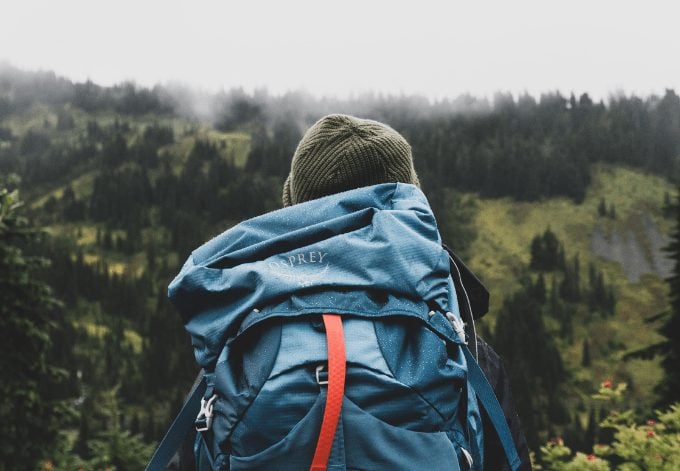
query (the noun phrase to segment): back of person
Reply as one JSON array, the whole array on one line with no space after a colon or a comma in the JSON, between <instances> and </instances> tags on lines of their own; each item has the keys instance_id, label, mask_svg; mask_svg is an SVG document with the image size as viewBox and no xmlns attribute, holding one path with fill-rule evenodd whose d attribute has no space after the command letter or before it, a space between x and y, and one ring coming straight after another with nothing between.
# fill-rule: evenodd
<instances>
[{"instance_id":1,"label":"back of person","mask_svg":"<svg viewBox=\"0 0 680 471\"><path fill-rule=\"evenodd\" d=\"M515 470L520 464L502 412L466 344L467 339L452 278L449 254L442 246L433 213L419 188L408 145L393 129L376 122L334 114L315 123L298 146L284 190L284 209L243 222L194 251L169 289L170 297L182 314L200 365L207 371L195 449L197 469L265 470L336 469L351 470L484 469L484 436L478 394L499 436L510 467Z\"/></svg>"}]
</instances>

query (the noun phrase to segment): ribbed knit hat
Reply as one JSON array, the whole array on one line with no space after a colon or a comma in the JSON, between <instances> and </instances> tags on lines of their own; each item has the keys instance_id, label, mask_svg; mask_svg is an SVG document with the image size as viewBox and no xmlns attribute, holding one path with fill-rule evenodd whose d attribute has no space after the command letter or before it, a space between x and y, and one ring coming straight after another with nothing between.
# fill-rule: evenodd
<instances>
[{"instance_id":1,"label":"ribbed knit hat","mask_svg":"<svg viewBox=\"0 0 680 471\"><path fill-rule=\"evenodd\" d=\"M379 122L346 115L335 114L326 116L315 123L305 134L299 143L292 160L290 173L283 187L283 205L288 206L347 190L381 183L398 182L420 185L414 168L410 146L400 134L390 127Z\"/></svg>"}]
</instances>

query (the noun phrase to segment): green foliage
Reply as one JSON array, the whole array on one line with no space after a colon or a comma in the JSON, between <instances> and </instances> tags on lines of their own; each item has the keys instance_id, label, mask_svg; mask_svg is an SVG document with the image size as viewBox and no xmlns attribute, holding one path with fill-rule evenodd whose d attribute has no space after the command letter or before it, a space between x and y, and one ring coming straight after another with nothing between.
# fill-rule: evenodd
<instances>
[{"instance_id":1,"label":"green foliage","mask_svg":"<svg viewBox=\"0 0 680 471\"><path fill-rule=\"evenodd\" d=\"M76 471L81 470L104 471L123 471L144 469L153 451L153 446L145 443L139 435L133 435L130 431L121 429L120 424L121 414L118 402L116 388L96 394L90 401L88 405L81 410L81 425L77 441L67 433L60 433L55 451L46 459L42 462L40 469L54 471Z\"/></svg>"},{"instance_id":2,"label":"green foliage","mask_svg":"<svg viewBox=\"0 0 680 471\"><path fill-rule=\"evenodd\" d=\"M476 200L469 195L464 195L449 189L445 189L439 197L436 197L432 200L433 208L437 217L439 228L443 241L457 253L460 257L465 258L468 256L470 247L477 235L474 223L474 219L476 212Z\"/></svg>"},{"instance_id":3,"label":"green foliage","mask_svg":"<svg viewBox=\"0 0 680 471\"><path fill-rule=\"evenodd\" d=\"M25 255L24 246L35 240L39 234L17 213L20 203L17 191L9 191L0 183L0 378L0 424L0 470L30 469L55 446L57 433L72 415L72 410L58 394L60 385L65 381L67 373L55 363L51 356L52 336L58 329L58 323L62 321L60 306L47 285L36 275L47 262L42 258Z\"/></svg>"},{"instance_id":4,"label":"green foliage","mask_svg":"<svg viewBox=\"0 0 680 471\"><path fill-rule=\"evenodd\" d=\"M573 453L560 437L553 439L541 448L541 460L543 464L539 469L555 471L588 470L607 470L614 469L628 471L669 471L676 470L680 459L680 402L663 411L657 411L657 418L639 422L632 410L622 409L614 409L598 424L604 429L608 429L612 438L611 443L594 443L593 454ZM593 399L601 401L608 406L616 406L621 403L626 388L625 384L613 385L611 381L604 381L597 394L593 395Z\"/></svg>"},{"instance_id":5,"label":"green foliage","mask_svg":"<svg viewBox=\"0 0 680 471\"><path fill-rule=\"evenodd\" d=\"M146 444L137 436L133 436L127 431L114 430L106 430L95 439L91 440L88 444L94 457L88 463L88 469L101 470L109 469L122 471L131 470L144 469L153 452L153 446Z\"/></svg>"},{"instance_id":6,"label":"green foliage","mask_svg":"<svg viewBox=\"0 0 680 471\"><path fill-rule=\"evenodd\" d=\"M137 449L131 441L142 430L147 443L156 440L195 374L191 348L180 320L165 298L165 287L187 254L199 244L239 221L280 207L281 186L302 129L329 110L352 112L389 123L409 139L423 187L434 209L443 236L492 290L490 314L483 329L496 330L524 417L535 447L551 432L581 437L573 449L589 451L588 436L606 436L596 425L602 412L585 403L593 378L608 376L629 380L636 406L648 409L661 372L657 361L621 362L622 353L662 340L644 319L667 308L665 285L654 275L629 284L618 265L592 257L590 236L596 227L607 237L640 227L640 214L649 215L665 234L671 222L661 218L660 202L667 217L674 211L666 178L678 169L680 100L670 89L661 97L618 97L607 104L595 103L586 95L568 100L554 92L538 99L499 95L493 103L470 99L469 103L425 103L412 97L363 99L359 102L319 101L293 93L281 97L232 91L215 98L213 108L219 130L178 115L188 102L161 90L131 86L103 87L90 83L75 84L48 74L0 70L8 94L0 97L0 173L19 172L32 221L49 227L53 238L19 240L23 260L51 259L50 267L37 262L30 282L47 281L65 305L54 309L51 356L67 379L49 390L78 401L77 414L65 417L52 463L62 469L94 469L92 447L111 457L121 448ZM114 422L93 412L109 390L120 404ZM664 385L671 401L679 388ZM680 369L668 362L668 379ZM528 337L548 337L531 346ZM114 457L95 466L114 466ZM538 250L526 250L535 236ZM585 454L584 468L593 465Z\"/></svg>"},{"instance_id":7,"label":"green foliage","mask_svg":"<svg viewBox=\"0 0 680 471\"><path fill-rule=\"evenodd\" d=\"M547 436L547 431L551 423L565 423L564 406L558 398L564 394L564 382L566 374L561 356L552 337L545 326L541 304L532 294L533 288L529 285L506 300L498 317L493 338L494 346L502 357L510 378L514 396L522 398L516 405L530 447L535 449ZM532 334L529 342L526 337L528 332Z\"/></svg>"},{"instance_id":8,"label":"green foliage","mask_svg":"<svg viewBox=\"0 0 680 471\"><path fill-rule=\"evenodd\" d=\"M680 393L680 204L675 204L675 226L670 244L666 249L673 262L673 271L667 281L670 289L670 296L671 310L670 315L660 330L667 340L664 344L664 352L662 364L666 374L658 388L661 398L661 403L666 405L678 400ZM680 203L680 189L678 195L678 203Z\"/></svg>"},{"instance_id":9,"label":"green foliage","mask_svg":"<svg viewBox=\"0 0 680 471\"><path fill-rule=\"evenodd\" d=\"M564 269L565 265L564 256L564 249L561 243L553 232L548 227L542 235L537 235L532 239L530 251L531 255L530 268L542 271L552 271L559 268Z\"/></svg>"}]
</instances>

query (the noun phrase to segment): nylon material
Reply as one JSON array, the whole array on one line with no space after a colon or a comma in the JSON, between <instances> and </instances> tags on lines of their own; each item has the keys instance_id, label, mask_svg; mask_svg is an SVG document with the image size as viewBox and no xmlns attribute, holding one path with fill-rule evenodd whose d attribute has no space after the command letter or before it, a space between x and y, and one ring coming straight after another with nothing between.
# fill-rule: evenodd
<instances>
[{"instance_id":1,"label":"nylon material","mask_svg":"<svg viewBox=\"0 0 680 471\"><path fill-rule=\"evenodd\" d=\"M367 413L346 398L343 402L342 428L344 439L346 469L380 470L385 469L405 470L413 469L413 463L418 463L418 469L426 469L430 471L444 471L459 470L456 449L446 433L440 432L430 433L411 431L385 423ZM321 401L325 401L325 393L322 393L309 411L283 439L254 454L246 456L231 455L231 471L242 470L266 470L297 471L308 468L322 413ZM370 440L365 436L366 430L371 432ZM336 455L336 461L341 458Z\"/></svg>"},{"instance_id":2,"label":"nylon material","mask_svg":"<svg viewBox=\"0 0 680 471\"><path fill-rule=\"evenodd\" d=\"M233 346L234 351L240 352L238 356L229 363L236 369L242 364L243 372L247 387L253 391L259 391L266 380L271 374L277 358L279 354L282 338L283 327L279 321L275 321L263 325L259 331L255 330L240 338L238 345Z\"/></svg>"},{"instance_id":3,"label":"nylon material","mask_svg":"<svg viewBox=\"0 0 680 471\"><path fill-rule=\"evenodd\" d=\"M220 409L223 419L219 425L222 429L220 436L225 437L229 435L233 426L248 407L261 388L273 366L280 340L281 329L279 324L275 324L260 332L254 332L252 343L248 344L244 343L243 347L232 359L230 346L225 346L220 356L224 361L217 363L214 374L208 376L219 393L220 399L217 403L216 409Z\"/></svg>"},{"instance_id":4,"label":"nylon material","mask_svg":"<svg viewBox=\"0 0 680 471\"><path fill-rule=\"evenodd\" d=\"M439 261L443 252L432 215L422 191L411 185L399 184L385 184L362 188L293 206L252 219L231 229L196 251L192 258L199 264L187 263L169 287L170 298L182 313L188 331L192 335L198 363L207 368L215 361L223 343L237 332L243 319L256 307L270 304L278 299L316 289L380 289L405 297L444 304L448 298L448 269L442 272ZM215 263L218 258L231 259L230 265L246 256L251 262L224 269L208 268L204 262ZM357 231L356 225L368 206L377 213L370 225ZM290 234L303 234L307 241L327 237L310 245L301 246ZM323 221L343 224L330 230ZM294 249L271 254L272 247ZM274 247L267 241L276 233L278 238ZM402 209L392 211L392 204L398 204ZM234 247L238 247L238 258L234 254Z\"/></svg>"},{"instance_id":5,"label":"nylon material","mask_svg":"<svg viewBox=\"0 0 680 471\"><path fill-rule=\"evenodd\" d=\"M452 424L443 420L440 414L412 388L405 385L390 377L378 376L367 370L349 367L348 372L345 396L367 413L388 424L409 430L423 432L434 432L448 429Z\"/></svg>"},{"instance_id":6,"label":"nylon material","mask_svg":"<svg viewBox=\"0 0 680 471\"><path fill-rule=\"evenodd\" d=\"M268 380L234 429L230 440L233 451L237 456L246 456L254 454L276 443L288 435L301 420L306 417L310 410L319 399L320 389L314 378L313 368L303 369Z\"/></svg>"},{"instance_id":7,"label":"nylon material","mask_svg":"<svg viewBox=\"0 0 680 471\"><path fill-rule=\"evenodd\" d=\"M219 396L214 405L216 416L213 422L213 430L216 431L215 435L224 438L229 436L233 427L238 421L243 413L251 403L254 397L254 392L248 389L244 389L239 378L235 377L231 369L226 364L222 363L217 365L216 369L215 384L215 389L219 392Z\"/></svg>"},{"instance_id":8,"label":"nylon material","mask_svg":"<svg viewBox=\"0 0 680 471\"><path fill-rule=\"evenodd\" d=\"M210 264L226 254L251 247L255 243L269 240L302 229L325 223L331 219L350 214L365 212L369 208L384 209L391 208L394 194L399 191L406 197L414 200L420 198L424 199L424 195L410 194L398 184L389 183L372 186L370 191L352 190L301 203L246 220L208 241L192 253L192 257L196 264Z\"/></svg>"},{"instance_id":9,"label":"nylon material","mask_svg":"<svg viewBox=\"0 0 680 471\"><path fill-rule=\"evenodd\" d=\"M383 322L375 322L375 327L378 343L392 373L397 380L412 388L442 416L438 422L454 420L460 398L459 393L466 380L466 366L465 359L458 347L456 356L451 358L446 344L431 331L410 320L390 319Z\"/></svg>"},{"instance_id":10,"label":"nylon material","mask_svg":"<svg viewBox=\"0 0 680 471\"><path fill-rule=\"evenodd\" d=\"M327 358L325 334L314 329L311 324L311 319L306 319L299 321L291 321L282 326L281 344L278 356L270 374L270 378L278 375L287 370L292 369L304 364L315 363L325 363ZM362 365L370 369L386 375L392 375L379 349L372 323L370 320L345 318L343 322L343 328L345 335L346 361L355 365Z\"/></svg>"},{"instance_id":11,"label":"nylon material","mask_svg":"<svg viewBox=\"0 0 680 471\"><path fill-rule=\"evenodd\" d=\"M364 411L347 398L343 403L343 412L342 421L345 443L347 469L378 470L412 470L414 463L418 463L418 469L430 471L459 471L457 452L445 432L430 433L411 431L382 422ZM366 436L366 431L370 431L370 437Z\"/></svg>"},{"instance_id":12,"label":"nylon material","mask_svg":"<svg viewBox=\"0 0 680 471\"><path fill-rule=\"evenodd\" d=\"M340 291L334 288L317 291L294 294L281 300L277 303L263 307L260 312L253 312L243 319L239 335L256 323L273 316L295 316L303 314L318 314L322 312L336 312L340 314L350 314L366 318L380 317L387 315L405 315L416 316L427 322L429 319L427 315L429 310L426 304L421 300L394 295L388 291L383 292L388 296L384 302L377 302L370 293L363 290L344 290ZM455 335L450 338L455 339Z\"/></svg>"},{"instance_id":13,"label":"nylon material","mask_svg":"<svg viewBox=\"0 0 680 471\"><path fill-rule=\"evenodd\" d=\"M346 471L345 462L345 457L346 453L344 443L344 438L343 427L339 423L336 429L333 443L330 456L327 463L326 471Z\"/></svg>"},{"instance_id":14,"label":"nylon material","mask_svg":"<svg viewBox=\"0 0 680 471\"><path fill-rule=\"evenodd\" d=\"M275 469L282 471L297 471L308 468L312 460L316 440L321 421L325 399L325 391L318 395L316 402L306 411L307 413L283 439L254 454L243 456L232 454L230 458L230 471L247 470L261 470L266 471Z\"/></svg>"},{"instance_id":15,"label":"nylon material","mask_svg":"<svg viewBox=\"0 0 680 471\"><path fill-rule=\"evenodd\" d=\"M213 463L214 464L212 456L201 434L197 434L194 444L194 454L195 466L196 470L210 470L214 469Z\"/></svg>"},{"instance_id":16,"label":"nylon material","mask_svg":"<svg viewBox=\"0 0 680 471\"><path fill-rule=\"evenodd\" d=\"M228 246L217 254L200 264L213 269L226 269L233 268L239 265L256 262L271 256L312 245L337 235L358 230L370 225L376 210L372 208L367 208L354 213L332 218L314 225L306 225L286 233L279 233L266 239L266 234L257 233L257 241L252 245L231 252ZM269 223L276 224L276 220Z\"/></svg>"},{"instance_id":17,"label":"nylon material","mask_svg":"<svg viewBox=\"0 0 680 471\"><path fill-rule=\"evenodd\" d=\"M282 439L306 413L317 398L320 389L314 379L314 366L327 360L325 334L314 329L309 318L284 324L281 337L282 344L271 375L235 429L232 439L234 450L240 455L252 454ZM442 414L429 403L415 388L404 385L389 375L376 375L374 370L378 364L383 371L389 371L376 337L373 322L351 318L344 321L348 366L346 395L368 413L385 422L407 429L421 431L449 430L454 424L442 418ZM430 371L431 376L421 374L422 382L411 381L431 399L438 393L447 408L454 410L458 403L457 390L450 382L436 383L436 371ZM432 342L445 351L442 340L430 333L427 337L431 342L422 342L412 348L432 349ZM460 377L460 366L451 360L444 368L458 368ZM353 362L363 364L372 371L356 366ZM233 413L229 415L231 424L238 413ZM311 367L299 368L303 363L309 363ZM396 343L404 342L397 337ZM285 408L281 403L285 397ZM427 332L422 326L419 330Z\"/></svg>"},{"instance_id":18,"label":"nylon material","mask_svg":"<svg viewBox=\"0 0 680 471\"><path fill-rule=\"evenodd\" d=\"M235 428L231 439L234 449L238 455L252 454L273 444L285 437L305 415L317 400L320 391L325 391L315 382L314 367L293 369L284 375L277 376L266 382ZM348 364L345 395L367 413L373 415L380 421L409 430L425 432L432 432L450 428L452 424L443 421L440 415L434 408L412 389L387 376L379 376L368 370Z\"/></svg>"},{"instance_id":19,"label":"nylon material","mask_svg":"<svg viewBox=\"0 0 680 471\"><path fill-rule=\"evenodd\" d=\"M344 395L347 366L342 317L336 314L324 313L322 317L326 332L328 355L328 379L326 387L326 400L320 433L319 431L316 447L311 466L311 470L320 469L324 470L327 466L335 440L342 409Z\"/></svg>"},{"instance_id":20,"label":"nylon material","mask_svg":"<svg viewBox=\"0 0 680 471\"><path fill-rule=\"evenodd\" d=\"M468 395L467 399L468 403L467 423L468 431L468 437L475 437L469 442L470 446L470 451L473 458L473 470L484 470L483 459L484 440L482 419L476 394L471 385L468 385L467 391Z\"/></svg>"}]
</instances>

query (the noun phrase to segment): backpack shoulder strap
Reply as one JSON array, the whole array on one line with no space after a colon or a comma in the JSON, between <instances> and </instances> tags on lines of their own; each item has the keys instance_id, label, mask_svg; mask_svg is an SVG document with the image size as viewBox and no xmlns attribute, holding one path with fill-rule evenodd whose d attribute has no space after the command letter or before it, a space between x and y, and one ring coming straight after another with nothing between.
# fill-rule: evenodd
<instances>
[{"instance_id":1,"label":"backpack shoulder strap","mask_svg":"<svg viewBox=\"0 0 680 471\"><path fill-rule=\"evenodd\" d=\"M468 379L475 391L479 400L486 412L498 436L505 453L506 458L511 469L515 471L519 468L521 461L518 455L514 441L504 414L493 390L476 360L474 358L467 346L462 347L467 362L468 370Z\"/></svg>"},{"instance_id":2,"label":"backpack shoulder strap","mask_svg":"<svg viewBox=\"0 0 680 471\"><path fill-rule=\"evenodd\" d=\"M194 385L189 394L188 398L154 453L146 468L146 471L165 471L169 462L180 447L187 434L193 425L201 407L201 400L204 396L206 389L206 383L203 376L202 370L198 380Z\"/></svg>"}]
</instances>

